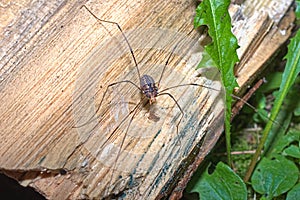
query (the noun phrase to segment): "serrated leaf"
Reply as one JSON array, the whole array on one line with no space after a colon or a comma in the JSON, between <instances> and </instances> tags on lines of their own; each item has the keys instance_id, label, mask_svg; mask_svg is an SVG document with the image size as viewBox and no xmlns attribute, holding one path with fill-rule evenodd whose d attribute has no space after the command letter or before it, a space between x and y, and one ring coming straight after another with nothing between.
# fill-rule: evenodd
<instances>
[{"instance_id":1,"label":"serrated leaf","mask_svg":"<svg viewBox=\"0 0 300 200\"><path fill-rule=\"evenodd\" d=\"M216 168L212 174L208 174L208 167L205 173L203 173L201 177L198 181L194 186L191 192L195 192L199 193L201 200L214 200L214 199L218 200L222 199L231 200L240 200L247 199L247 192L246 187L244 183L240 177L228 166L221 162L219 162Z\"/></svg>"},{"instance_id":2,"label":"serrated leaf","mask_svg":"<svg viewBox=\"0 0 300 200\"><path fill-rule=\"evenodd\" d=\"M226 100L225 121L226 141L228 157L230 163L230 123L231 113L232 93L234 88L238 86L234 74L233 68L235 63L239 61L236 51L238 47L237 41L236 37L232 34L231 29L231 20L228 11L230 0L205 0L196 8L196 14L194 22L195 27L200 27L198 26L204 25L208 26L208 33L212 39L212 43L206 46L205 45L205 49L215 63L221 74L221 79L226 92L225 98Z\"/></svg>"},{"instance_id":3,"label":"serrated leaf","mask_svg":"<svg viewBox=\"0 0 300 200\"><path fill-rule=\"evenodd\" d=\"M258 165L253 174L251 178L251 182L254 190L259 193L263 195L267 199L271 199L284 193L291 189L296 183L298 179L299 172L297 167L294 163L283 156L277 155L270 158L263 158Z\"/></svg>"}]
</instances>

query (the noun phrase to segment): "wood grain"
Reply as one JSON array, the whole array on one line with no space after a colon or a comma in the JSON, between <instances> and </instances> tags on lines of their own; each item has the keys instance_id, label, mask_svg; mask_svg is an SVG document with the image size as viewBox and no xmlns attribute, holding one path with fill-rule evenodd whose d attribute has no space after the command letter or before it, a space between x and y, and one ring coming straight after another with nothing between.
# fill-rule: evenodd
<instances>
[{"instance_id":1,"label":"wood grain","mask_svg":"<svg viewBox=\"0 0 300 200\"><path fill-rule=\"evenodd\" d=\"M217 140L222 126L222 93L202 87L179 87L168 91L176 98L184 113L183 121L179 124L178 133L176 128L180 115L180 111L172 99L167 94L157 98L157 103L151 110L148 105L138 109L129 127L123 146L122 141L131 118L127 118L123 124L118 127L121 122L140 100L139 90L130 84L121 84L109 90L100 109L96 112L106 87L111 83L126 79L138 84L138 77L128 48L117 28L110 24L101 25L84 9L79 8L84 4L88 7L100 18L118 22L124 31L134 50L142 74L148 73L157 81L169 54L173 51L174 46L178 43L160 85L161 89L185 83L195 82L220 90L220 83L213 77L207 77L204 71L198 72L194 70L196 64L201 58L202 47L198 46L199 32L191 30L196 3L192 1L99 1L56 1L25 1L1 3L1 23L0 86L1 90L0 121L0 167L2 172L16 179L22 184L31 186L49 199L97 199L114 195L122 195L129 199L152 199L162 197L170 193L179 180L181 188L173 191L174 197L178 197L190 176ZM288 39L294 17L291 9L292 1L264 1L264 4L246 1L241 5L231 5L230 10L234 23L233 31L237 36L241 47L239 51L240 62L236 69L239 84L243 88L252 82L279 47ZM206 146L198 147L205 134L210 138ZM80 127L92 116L97 116L97 120ZM194 162L193 152L200 152ZM177 174L181 168L187 168L186 172ZM118 151L122 145L121 153L117 160Z\"/></svg>"}]
</instances>

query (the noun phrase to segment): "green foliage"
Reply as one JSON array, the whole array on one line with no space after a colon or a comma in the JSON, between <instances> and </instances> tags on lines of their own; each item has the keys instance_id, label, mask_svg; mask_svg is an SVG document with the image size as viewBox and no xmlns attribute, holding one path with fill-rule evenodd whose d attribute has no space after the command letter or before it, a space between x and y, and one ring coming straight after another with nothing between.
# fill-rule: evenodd
<instances>
[{"instance_id":1,"label":"green foliage","mask_svg":"<svg viewBox=\"0 0 300 200\"><path fill-rule=\"evenodd\" d=\"M293 200L300 199L300 183L298 183L298 184L294 186L292 190L288 192L286 200Z\"/></svg>"},{"instance_id":2,"label":"green foliage","mask_svg":"<svg viewBox=\"0 0 300 200\"><path fill-rule=\"evenodd\" d=\"M269 159L265 157L261 161L254 172L251 180L253 188L255 191L263 195L265 199L271 199L280 195L286 192L292 188L298 180L298 176L299 172L297 167L294 162L293 162L281 155L277 155Z\"/></svg>"},{"instance_id":3,"label":"green foliage","mask_svg":"<svg viewBox=\"0 0 300 200\"><path fill-rule=\"evenodd\" d=\"M220 161L216 167L216 168L212 174L208 174L208 167L206 170L190 190L190 192L195 192L199 193L201 200L212 200L216 199L217 200L221 199L232 200L238 200L247 199L247 193L246 186L240 177L229 167Z\"/></svg>"},{"instance_id":4,"label":"green foliage","mask_svg":"<svg viewBox=\"0 0 300 200\"><path fill-rule=\"evenodd\" d=\"M238 86L233 71L234 64L239 61L236 51L238 47L237 41L236 37L232 34L231 29L231 20L228 11L230 0L225 0L221 1L215 0L205 0L196 8L196 14L194 22L195 28L205 24L208 28L208 32L213 42L206 46L205 45L205 50L213 60L219 70L221 74L221 79L226 92L225 99L226 99L225 122L226 141L228 156L228 162L231 163L230 154L230 129L231 109L232 97L233 89Z\"/></svg>"},{"instance_id":5,"label":"green foliage","mask_svg":"<svg viewBox=\"0 0 300 200\"><path fill-rule=\"evenodd\" d=\"M286 148L283 152L283 156L284 155L296 158L300 158L300 149L298 144L298 146L296 145L290 145L290 146Z\"/></svg>"},{"instance_id":6,"label":"green foliage","mask_svg":"<svg viewBox=\"0 0 300 200\"><path fill-rule=\"evenodd\" d=\"M295 10L297 21L298 26L300 23L300 0L296 0L296 12Z\"/></svg>"},{"instance_id":7,"label":"green foliage","mask_svg":"<svg viewBox=\"0 0 300 200\"><path fill-rule=\"evenodd\" d=\"M267 140L271 134L271 129L276 118L286 97L288 92L294 83L300 71L300 33L298 30L295 37L291 39L291 41L288 47L288 52L285 58L287 61L285 69L282 76L282 79L279 91L277 95L272 109L270 118L263 132L261 140L252 159L249 169L245 177L250 177L251 174L254 168L262 150L264 146L267 151L269 148L269 146L265 144L271 144Z\"/></svg>"},{"instance_id":8,"label":"green foliage","mask_svg":"<svg viewBox=\"0 0 300 200\"><path fill-rule=\"evenodd\" d=\"M300 79L299 75L300 69L300 32L298 31L295 36L290 42L287 55L284 57L287 61L284 72L271 73L267 78L269 83L265 85L260 89L262 92L259 96L257 111L253 120L257 122L267 123L266 127L260 139L261 143L257 149L257 156L263 148L265 154L261 155L261 160L256 167L257 157L252 160L253 170L256 165L254 173L250 170L251 184L252 189L261 196L261 199L284 198L288 200L296 199L300 199L300 185L299 174L300 152L300 106L299 91ZM206 170L188 191L199 193L201 199L240 199L245 199L246 193L244 189L244 184L238 176L227 166L220 162L217 166L213 174L210 175ZM214 43L205 48L215 64L220 67L227 61L221 59L229 59L232 65L232 57L221 57L227 54L229 50L224 51L224 46L219 47L220 41L218 28L228 25L223 24L219 26L216 25L220 22L219 15L211 15L219 12L220 10L227 9L227 4L207 0L203 2L203 6L197 8L197 15L194 22L200 25L205 24L210 29L209 33ZM266 120L267 112L266 108L271 104L273 104L270 118ZM270 103L268 98L266 98L265 93L275 97L274 103ZM225 85L230 83L232 79L228 81L222 80L227 92L232 88ZM226 78L226 70L222 71L222 67L218 69L223 73L222 78ZM213 65L207 58L203 65ZM295 15L300 16L300 10L298 7ZM300 1L296 0L297 5L300 5ZM231 52L235 51L237 46L234 47ZM220 18L225 19L225 14ZM240 195L235 197L231 194ZM212 20L215 17L219 19ZM224 37L232 38L225 35Z\"/></svg>"},{"instance_id":9,"label":"green foliage","mask_svg":"<svg viewBox=\"0 0 300 200\"><path fill-rule=\"evenodd\" d=\"M276 141L275 140L274 144L271 149L271 153L269 154L280 154L281 152L285 152L287 148L288 149L291 148L292 145L298 143L299 145L300 139L300 132L299 130L291 129L285 134L280 134ZM285 155L284 153L283 155Z\"/></svg>"},{"instance_id":10,"label":"green foliage","mask_svg":"<svg viewBox=\"0 0 300 200\"><path fill-rule=\"evenodd\" d=\"M300 153L300 131L296 129L290 129L288 125L292 124L293 113L299 103L299 91L297 87L291 88L296 81L300 71L300 31L296 35L291 41L288 47L288 52L285 58L287 61L285 69L282 75L279 90L273 93L275 99L271 113L271 116L263 132L261 140L250 166L249 169L254 168L257 159L264 146L264 156L256 168L256 169L251 178L252 185L255 191L261 194L263 194L265 199L271 199L284 193L291 189L297 183L299 171L294 162L299 163ZM251 173L250 169L247 174ZM293 158L294 160L288 160Z\"/></svg>"}]
</instances>

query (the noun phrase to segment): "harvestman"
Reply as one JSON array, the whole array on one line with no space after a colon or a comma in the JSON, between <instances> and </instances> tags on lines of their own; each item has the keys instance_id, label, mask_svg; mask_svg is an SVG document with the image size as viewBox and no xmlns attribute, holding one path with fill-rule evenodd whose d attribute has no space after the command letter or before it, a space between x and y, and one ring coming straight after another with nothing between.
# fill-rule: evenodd
<instances>
[{"instance_id":1,"label":"harvestman","mask_svg":"<svg viewBox=\"0 0 300 200\"><path fill-rule=\"evenodd\" d=\"M107 142L113 138L115 133L126 120L129 116L130 118L129 122L126 128L124 136L122 137L121 144L118 150L112 170L112 174L109 183L111 184L112 179L114 171L124 144L125 139L126 139L129 128L136 114L138 109L142 104L143 100L148 99L150 106L156 102L156 97L165 95L170 97L173 100L180 111L180 118L176 125L176 135L178 132L179 126L183 118L184 114L183 110L177 101L172 94L165 92L168 90L179 87L186 86L191 86L204 87L212 90L219 91L221 90L213 88L204 85L192 83L173 86L162 90L158 93L158 88L160 85L163 75L171 57L178 44L174 47L172 51L169 55L165 64L163 68L159 79L157 85L152 77L146 74L142 76L140 74L139 68L132 48L127 38L119 24L115 22L100 19L94 14L84 5L82 7L86 9L97 21L105 23L109 23L117 26L123 37L130 51L132 58L134 62L140 83L139 85L129 80L124 80L112 83L107 86L104 92L101 100L96 112L97 113L100 109L107 93L110 88L117 85L122 83L126 83L130 84L139 90L143 95L139 103L135 105L133 109L125 116L112 132L110 136L106 139L101 148L103 148ZM94 116L90 117L85 123L76 127L82 127L94 120ZM232 96L234 97L251 107L252 109L256 110L255 108L246 102L242 99L236 96Z\"/></svg>"},{"instance_id":2,"label":"harvestman","mask_svg":"<svg viewBox=\"0 0 300 200\"><path fill-rule=\"evenodd\" d=\"M112 132L100 148L103 148L106 143L111 140L115 133L126 120L129 116L130 119L121 142L119 149L117 153L112 171L112 174L110 179L110 183L111 183L114 171L124 144L125 139L130 126L136 114L138 109L142 104L144 99L148 99L150 106L156 102L156 97L165 95L170 97L173 100L180 111L180 118L176 125L176 134L178 134L178 129L181 122L183 118L184 114L183 110L173 95L165 91L175 88L185 86L193 86L204 87L213 90L218 91L220 90L199 84L192 83L186 84L182 84L170 87L164 89L159 92L158 89L159 86L166 68L178 44L174 47L172 51L169 55L162 70L159 80L158 79L157 85L154 80L151 76L145 74L141 76L137 62L132 48L127 38L119 24L115 22L111 21L103 20L99 18L91 11L84 5L80 8L85 8L96 20L100 22L113 24L117 26L123 37L129 49L140 81L140 86L129 80L124 80L112 83L107 86L104 92L101 100L96 112L97 113L100 109L108 91L112 87L122 83L130 84L139 90L143 95L139 103L135 105L133 109L125 116ZM84 126L94 120L94 116L93 116L83 124L76 127L77 128Z\"/></svg>"}]
</instances>

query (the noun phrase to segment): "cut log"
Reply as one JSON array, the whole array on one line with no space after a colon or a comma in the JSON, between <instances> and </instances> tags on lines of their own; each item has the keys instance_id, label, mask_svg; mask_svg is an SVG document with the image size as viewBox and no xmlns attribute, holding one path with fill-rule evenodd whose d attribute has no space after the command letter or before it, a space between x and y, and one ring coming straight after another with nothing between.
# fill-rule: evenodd
<instances>
[{"instance_id":1,"label":"cut log","mask_svg":"<svg viewBox=\"0 0 300 200\"><path fill-rule=\"evenodd\" d=\"M178 198L192 174L217 141L223 130L223 93L217 74L208 70L195 70L203 51L198 41L201 36L196 30L192 31L196 5L194 1L187 0L177 1L133 1L121 2L113 1L91 2L81 1L52 1L43 2L31 1L24 3L1 3L1 22L0 86L1 90L0 121L0 166L1 172L17 180L20 184L32 187L49 199L94 199L109 198L121 196L128 199L150 199L161 198L172 193L172 198ZM289 37L294 19L293 1L270 1L244 1L242 5L232 4L230 10L233 22L233 32L237 36L240 47L238 53L241 60L235 70L242 93L260 74L272 56ZM159 85L159 91L182 84L197 83L204 87L188 86L176 87L161 93L157 98L157 102L150 106L145 100L140 103L142 96L139 88L139 77L129 49L122 35L116 25L98 22L86 9L81 7L84 3L98 18L117 22L123 30L134 52L141 75L149 74L158 82L168 57L172 55ZM126 80L133 81L114 85L107 90L104 100L102 98L109 84Z\"/></svg>"}]
</instances>

